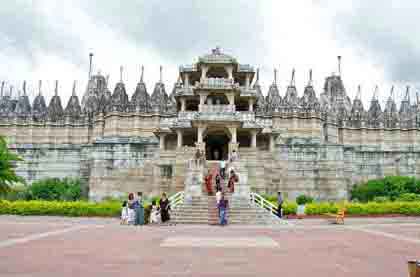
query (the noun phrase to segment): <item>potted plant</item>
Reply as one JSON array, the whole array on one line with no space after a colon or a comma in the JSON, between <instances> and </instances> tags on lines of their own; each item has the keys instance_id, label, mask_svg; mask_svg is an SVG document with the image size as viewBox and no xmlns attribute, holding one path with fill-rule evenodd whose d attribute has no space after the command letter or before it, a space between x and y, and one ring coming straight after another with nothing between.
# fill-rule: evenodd
<instances>
[{"instance_id":1,"label":"potted plant","mask_svg":"<svg viewBox=\"0 0 420 277\"><path fill-rule=\"evenodd\" d=\"M298 206L297 209L297 214L298 218L302 218L305 214L305 206L308 202L309 203L313 202L313 198L309 196L303 195L301 195L296 198L296 202Z\"/></svg>"}]
</instances>

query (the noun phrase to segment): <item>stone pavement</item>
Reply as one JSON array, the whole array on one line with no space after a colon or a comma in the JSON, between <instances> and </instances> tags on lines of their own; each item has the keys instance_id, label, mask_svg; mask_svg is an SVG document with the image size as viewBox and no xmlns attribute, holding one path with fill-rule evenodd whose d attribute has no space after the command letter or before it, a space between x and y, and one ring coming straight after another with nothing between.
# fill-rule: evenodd
<instances>
[{"instance_id":1,"label":"stone pavement","mask_svg":"<svg viewBox=\"0 0 420 277\"><path fill-rule=\"evenodd\" d=\"M328 225L326 220L290 220L293 224L286 226L267 227L255 226L229 226L225 227L189 225L136 227L132 226L120 226L117 219L43 217L30 217L0 216L0 277L17 276L102 276L260 276L379 276L383 277L407 276L407 260L415 258L420 259L420 218L348 219L345 226Z\"/></svg>"}]
</instances>

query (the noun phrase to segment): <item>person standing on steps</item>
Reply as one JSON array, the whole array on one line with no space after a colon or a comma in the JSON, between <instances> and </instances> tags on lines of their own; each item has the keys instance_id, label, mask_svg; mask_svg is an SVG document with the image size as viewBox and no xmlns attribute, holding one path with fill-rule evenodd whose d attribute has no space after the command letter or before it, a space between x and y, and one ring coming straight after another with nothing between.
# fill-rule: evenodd
<instances>
[{"instance_id":1,"label":"person standing on steps","mask_svg":"<svg viewBox=\"0 0 420 277\"><path fill-rule=\"evenodd\" d=\"M231 193L235 192L234 191L235 182L238 182L238 177L234 171L235 170L231 170L229 179L228 183L228 187Z\"/></svg>"},{"instance_id":2,"label":"person standing on steps","mask_svg":"<svg viewBox=\"0 0 420 277\"><path fill-rule=\"evenodd\" d=\"M159 202L161 218L161 222L164 223L170 220L169 209L170 211L170 204L168 199L166 193L164 193L163 192L162 197Z\"/></svg>"},{"instance_id":3,"label":"person standing on steps","mask_svg":"<svg viewBox=\"0 0 420 277\"><path fill-rule=\"evenodd\" d=\"M278 208L278 217L281 218L282 218L282 212L283 198L281 192L278 192L277 198Z\"/></svg>"},{"instance_id":4,"label":"person standing on steps","mask_svg":"<svg viewBox=\"0 0 420 277\"><path fill-rule=\"evenodd\" d=\"M208 195L212 195L213 191L212 185L212 181L213 177L210 170L208 170L208 173L205 178L205 182L206 188Z\"/></svg>"},{"instance_id":5,"label":"person standing on steps","mask_svg":"<svg viewBox=\"0 0 420 277\"><path fill-rule=\"evenodd\" d=\"M228 200L224 198L224 193L222 193L221 196L221 198L218 203L219 217L219 222L221 226L225 226L227 224L227 220L226 216L228 207Z\"/></svg>"},{"instance_id":6,"label":"person standing on steps","mask_svg":"<svg viewBox=\"0 0 420 277\"><path fill-rule=\"evenodd\" d=\"M216 188L216 192L219 191L221 191L222 190L221 185L221 178L220 174L217 174L215 178Z\"/></svg>"},{"instance_id":7,"label":"person standing on steps","mask_svg":"<svg viewBox=\"0 0 420 277\"><path fill-rule=\"evenodd\" d=\"M225 175L226 171L225 173L226 165L226 161L222 159L220 162L220 174L223 179L225 179Z\"/></svg>"},{"instance_id":8,"label":"person standing on steps","mask_svg":"<svg viewBox=\"0 0 420 277\"><path fill-rule=\"evenodd\" d=\"M135 199L135 221L134 225L138 226L143 225L144 225L144 212L142 192L137 192L137 199Z\"/></svg>"}]
</instances>

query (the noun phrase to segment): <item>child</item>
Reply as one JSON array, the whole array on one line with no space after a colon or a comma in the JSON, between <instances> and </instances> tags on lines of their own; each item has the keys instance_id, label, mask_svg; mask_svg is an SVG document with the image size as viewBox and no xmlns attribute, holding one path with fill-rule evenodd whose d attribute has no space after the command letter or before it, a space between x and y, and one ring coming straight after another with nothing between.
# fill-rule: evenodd
<instances>
[{"instance_id":1,"label":"child","mask_svg":"<svg viewBox=\"0 0 420 277\"><path fill-rule=\"evenodd\" d=\"M123 225L128 225L128 212L127 201L124 201L122 205L121 215L121 219L120 224Z\"/></svg>"},{"instance_id":2,"label":"child","mask_svg":"<svg viewBox=\"0 0 420 277\"><path fill-rule=\"evenodd\" d=\"M153 223L159 223L160 221L160 213L155 201L152 202L152 207L150 217L150 222Z\"/></svg>"}]
</instances>

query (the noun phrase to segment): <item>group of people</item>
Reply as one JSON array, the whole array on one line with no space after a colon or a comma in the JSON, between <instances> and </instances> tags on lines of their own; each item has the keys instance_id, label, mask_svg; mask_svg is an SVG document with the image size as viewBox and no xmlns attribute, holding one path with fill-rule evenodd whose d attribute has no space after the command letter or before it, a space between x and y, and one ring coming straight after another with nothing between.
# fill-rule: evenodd
<instances>
[{"instance_id":1,"label":"group of people","mask_svg":"<svg viewBox=\"0 0 420 277\"><path fill-rule=\"evenodd\" d=\"M135 197L134 193L129 193L128 197L128 201L124 201L122 205L121 218L121 225L133 225L140 226L145 224L144 207L143 196L142 192L137 192L137 194ZM168 199L166 193L163 193L158 206L155 200L154 202L153 200L150 215L150 223L164 223L170 220L170 204Z\"/></svg>"}]
</instances>

